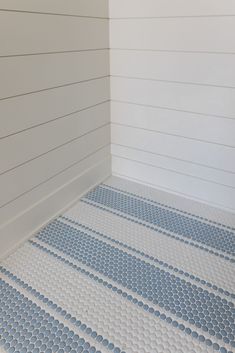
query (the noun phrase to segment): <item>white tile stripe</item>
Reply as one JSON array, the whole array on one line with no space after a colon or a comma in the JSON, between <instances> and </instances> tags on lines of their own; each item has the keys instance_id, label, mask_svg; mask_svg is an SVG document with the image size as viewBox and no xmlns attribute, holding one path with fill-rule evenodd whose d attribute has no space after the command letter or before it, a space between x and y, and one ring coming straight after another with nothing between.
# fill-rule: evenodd
<instances>
[{"instance_id":1,"label":"white tile stripe","mask_svg":"<svg viewBox=\"0 0 235 353\"><path fill-rule=\"evenodd\" d=\"M162 320L149 311L144 310L143 304L147 304L151 307L170 318L168 312L139 295L134 293L137 302L131 302L120 293L133 294L131 290L118 284L117 277L112 280L71 257L36 238L32 242L26 243L13 254L4 260L3 266L9 270L26 283L30 285L91 327L124 349L129 353L174 353L205 353L214 352L218 347L214 350L185 332ZM135 249L151 256L157 257L185 271L193 273L201 271L202 275L196 275L212 282L212 276L219 287L218 281L226 285L221 288L232 287L234 293L234 267L231 263L171 238L156 236L157 232L110 213L102 211L98 208L88 204L80 203L64 215L74 221L78 221L92 229L85 232L95 238L124 251L152 265L152 260L144 258L144 254L135 253ZM221 353L231 353L231 346L203 331L177 317L171 313L170 316L180 324L196 331L207 339L219 345ZM23 287L8 276L3 275L4 279L36 302L42 307L42 302L26 291ZM117 288L115 292L94 278L96 274L102 281L106 281ZM123 249L122 244L114 244L112 240L117 240L134 248L132 249ZM97 346L98 342L94 340L94 344L102 353L107 351L103 345ZM99 235L93 231L105 234L111 238L108 239L99 239ZM55 310L51 309L45 303L45 310L55 316ZM71 225L69 221L59 218L60 222ZM82 272L87 271L91 272L93 278ZM80 272L74 265L79 266L85 270ZM42 244L44 248L36 248L36 244ZM86 341L91 341L91 336L87 335ZM62 317L58 313L58 320L63 321ZM211 294L213 289L205 287ZM69 322L65 319L65 325L69 326ZM79 336L84 336L78 329ZM188 266L192 268L192 271L188 270ZM174 271L167 268L167 272ZM77 230L79 226L73 225ZM178 273L177 277L183 278ZM142 301L142 307L138 306ZM72 324L71 329L75 331ZM49 253L48 249L54 253Z\"/></svg>"},{"instance_id":2,"label":"white tile stripe","mask_svg":"<svg viewBox=\"0 0 235 353\"><path fill-rule=\"evenodd\" d=\"M132 296L133 292L128 290L119 283L101 274L95 270L87 266L62 252L47 244L37 239L33 243L43 247L46 251L48 250L55 254L70 262L70 264L74 264L78 266L82 265L82 269L94 274L96 276L104 281L108 281L112 286L117 288L124 292L126 292ZM225 343L219 339L210 336L209 333L203 331L203 330L196 327L188 322L187 323L177 316L171 313L170 316L173 320L177 321L180 324L191 329L192 333L196 331L200 336L204 336L206 340L209 340L215 343L219 346L222 344L228 351L221 351L225 353L230 353L232 352L228 349L232 349L230 345ZM145 299L141 296L135 293L133 297L140 302L144 303L149 304L150 307L154 307L154 310L159 310L159 312L169 318L169 313L162 307L157 304L153 304L152 302L145 298ZM204 343L205 345L205 340Z\"/></svg>"},{"instance_id":3,"label":"white tile stripe","mask_svg":"<svg viewBox=\"0 0 235 353\"><path fill-rule=\"evenodd\" d=\"M229 260L229 256L234 258L235 263L235 233L231 230L223 229L211 224L207 224L199 219L192 219L186 215L180 214L172 210L166 209L158 205L145 200L140 199L134 195L113 189L107 188L103 185L99 185L84 196L82 200L84 202L94 202L98 206L118 214L123 217L127 217L135 221L152 227L171 237L175 238L183 242L186 242L203 250L205 250L225 258L225 259Z\"/></svg>"},{"instance_id":4,"label":"white tile stripe","mask_svg":"<svg viewBox=\"0 0 235 353\"><path fill-rule=\"evenodd\" d=\"M105 205L99 203L92 200L86 199L85 197L80 201L88 204L93 205L100 209L104 210L110 213L118 215L123 218L125 219L132 220L132 221L148 228L154 229L154 230L159 232L160 235L164 235L168 236L172 239L176 239L179 241L183 243L189 244L189 245L206 252L206 253L210 253L217 257L219 257L225 259L230 262L235 263L235 256L229 255L228 255L217 249L213 248L209 246L184 237L178 234L176 234L168 230L167 231L163 228L157 225L154 225L145 221L134 216L132 216L123 212L109 207Z\"/></svg>"},{"instance_id":5,"label":"white tile stripe","mask_svg":"<svg viewBox=\"0 0 235 353\"><path fill-rule=\"evenodd\" d=\"M108 334L112 339L116 339L116 343L123 346L131 353L135 353L144 352L148 353L155 352L172 352L189 352L192 347L198 352L212 352L213 349L198 341L190 338L179 330L169 325L165 325L162 321L146 313L141 309L109 290L85 278L73 270L55 260L47 254L43 254L40 250L34 249L28 244L18 252L18 256L13 258L12 263L6 264L9 270L15 267L17 261L17 272L15 268L15 273L24 281L47 295L46 288L50 282L49 294L51 299L58 303L62 304L63 308L74 314L83 312L87 320L96 320L100 332L106 329ZM39 272L42 262L44 266L43 273ZM34 261L33 272L29 266ZM82 293L78 295L78 288L81 288ZM88 311L92 304L93 310ZM24 270L28 267L28 273ZM158 344L162 340L162 346ZM48 273L47 268L52 270ZM138 299L143 299L137 295ZM150 344L147 344L148 340L150 340Z\"/></svg>"},{"instance_id":6,"label":"white tile stripe","mask_svg":"<svg viewBox=\"0 0 235 353\"><path fill-rule=\"evenodd\" d=\"M83 226L85 225L77 223L73 219L62 216L57 219L64 223L92 236L93 238L104 241L106 243L130 254L144 261L164 270L182 279L192 283L203 288L204 289L214 293L214 294L224 298L225 299L235 303L235 293L228 292L227 295L217 291L212 285L209 287L205 284L194 280L188 275L187 277L179 272L174 271L174 269L165 266L155 262L154 259L147 258L142 253L137 253L132 249L127 248L120 244L116 243L117 239L106 236L103 233L97 234L98 232L93 229L88 229L88 226ZM144 246L141 248L140 246L139 251L143 253ZM123 244L128 246L126 242L126 236Z\"/></svg>"},{"instance_id":7,"label":"white tile stripe","mask_svg":"<svg viewBox=\"0 0 235 353\"><path fill-rule=\"evenodd\" d=\"M169 263L174 266L180 268L216 285L232 293L235 293L235 287L234 266L227 261L207 253L206 255L198 249L183 243L180 243L176 240L169 238L150 229L147 229L137 224L121 218L111 213L107 213L103 214L103 211L94 207L94 206L79 202L76 206L66 212L65 216L81 223L102 233L110 236L127 244Z\"/></svg>"}]
</instances>

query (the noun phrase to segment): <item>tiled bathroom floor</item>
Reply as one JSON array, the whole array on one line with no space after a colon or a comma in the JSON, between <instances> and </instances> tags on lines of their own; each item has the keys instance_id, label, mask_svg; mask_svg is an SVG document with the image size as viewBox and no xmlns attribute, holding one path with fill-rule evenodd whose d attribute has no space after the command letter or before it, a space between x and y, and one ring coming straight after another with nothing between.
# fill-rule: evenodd
<instances>
[{"instance_id":1,"label":"tiled bathroom floor","mask_svg":"<svg viewBox=\"0 0 235 353\"><path fill-rule=\"evenodd\" d=\"M113 177L91 191L70 210L47 226L3 261L0 268L0 352L23 353L81 352L86 353L104 352L119 353L162 353L235 352L235 219L233 215L201 204L124 180Z\"/></svg>"}]
</instances>

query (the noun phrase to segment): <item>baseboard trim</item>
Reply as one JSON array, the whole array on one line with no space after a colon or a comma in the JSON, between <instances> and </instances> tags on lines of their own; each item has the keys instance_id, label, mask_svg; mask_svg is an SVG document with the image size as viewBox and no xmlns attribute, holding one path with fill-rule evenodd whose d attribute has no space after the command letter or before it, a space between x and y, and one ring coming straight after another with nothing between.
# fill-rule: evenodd
<instances>
[{"instance_id":1,"label":"baseboard trim","mask_svg":"<svg viewBox=\"0 0 235 353\"><path fill-rule=\"evenodd\" d=\"M52 220L64 212L75 203L87 192L92 188L103 181L111 175L111 164L110 157L97 164L63 185L58 189L47 196L47 197L40 200L30 208L25 211L4 226L0 231L1 246L0 251L0 259L1 259L7 256L23 243L31 237L40 229Z\"/></svg>"},{"instance_id":2,"label":"baseboard trim","mask_svg":"<svg viewBox=\"0 0 235 353\"><path fill-rule=\"evenodd\" d=\"M201 203L214 208L220 211L226 212L231 214L235 214L235 210L230 208L223 207L222 205L206 201L206 200L194 197L188 194L178 192L174 190L169 188L165 188L159 185L146 182L142 180L118 173L113 172L112 175L117 177L138 183L142 185L148 186L152 188L170 193L174 195L189 199L190 200Z\"/></svg>"}]
</instances>

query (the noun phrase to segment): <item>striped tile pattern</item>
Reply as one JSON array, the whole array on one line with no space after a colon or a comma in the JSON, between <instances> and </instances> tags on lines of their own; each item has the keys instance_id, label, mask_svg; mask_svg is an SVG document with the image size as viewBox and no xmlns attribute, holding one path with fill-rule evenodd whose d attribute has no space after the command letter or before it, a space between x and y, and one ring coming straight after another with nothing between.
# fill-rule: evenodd
<instances>
[{"instance_id":1,"label":"striped tile pattern","mask_svg":"<svg viewBox=\"0 0 235 353\"><path fill-rule=\"evenodd\" d=\"M222 251L228 254L235 255L235 239L232 232L227 230L222 229L210 224L206 224L199 220L196 220L161 207L120 192L99 186L95 190L91 191L86 197L87 199L127 215L133 217L157 227L176 234L178 236L187 238Z\"/></svg>"},{"instance_id":2,"label":"striped tile pattern","mask_svg":"<svg viewBox=\"0 0 235 353\"><path fill-rule=\"evenodd\" d=\"M235 272L234 268L235 252L235 222L232 214L218 217L218 211L199 204L197 213L195 203L191 208L188 201L178 199L172 195L172 205L169 195L165 194L165 201L149 188L112 177L108 181L91 191L74 207L39 231L36 235L3 261L0 268L0 352L35 353L71 352L96 353L100 352L127 353L166 353L233 352L235 347Z\"/></svg>"}]
</instances>

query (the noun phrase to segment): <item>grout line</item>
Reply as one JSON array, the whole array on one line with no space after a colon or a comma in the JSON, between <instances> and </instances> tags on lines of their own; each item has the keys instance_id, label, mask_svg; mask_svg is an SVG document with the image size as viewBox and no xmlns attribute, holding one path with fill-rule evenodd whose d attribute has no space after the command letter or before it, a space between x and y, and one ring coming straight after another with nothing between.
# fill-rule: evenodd
<instances>
[{"instance_id":1,"label":"grout line","mask_svg":"<svg viewBox=\"0 0 235 353\"><path fill-rule=\"evenodd\" d=\"M90 109L104 104L110 102L110 100L106 100L89 106L75 111L69 113L52 119L35 125L29 127L15 132L1 137L0 135L0 141L7 138L27 131L47 124L64 118L69 117L80 112L82 112Z\"/></svg>"},{"instance_id":2,"label":"grout line","mask_svg":"<svg viewBox=\"0 0 235 353\"><path fill-rule=\"evenodd\" d=\"M55 89L75 85L82 83L89 82L105 78L110 77L109 75L103 75L105 76L100 76L93 78L88 79L65 84L51 87L46 88L34 91L32 91L15 95L2 98L0 98L0 102L4 100L20 97L24 96L38 93Z\"/></svg>"},{"instance_id":3,"label":"grout line","mask_svg":"<svg viewBox=\"0 0 235 353\"><path fill-rule=\"evenodd\" d=\"M235 89L235 86L218 85L212 84L201 83L182 81L168 80L153 78L148 78L131 76L121 75L113 75L112 73L111 77L124 78L129 79L146 81L161 82L172 84L172 83L174 84L191 85L200 86L211 87L220 88L231 89Z\"/></svg>"},{"instance_id":4,"label":"grout line","mask_svg":"<svg viewBox=\"0 0 235 353\"><path fill-rule=\"evenodd\" d=\"M0 209L15 201L21 197L32 191L42 185L46 183L56 177L68 170L75 166L76 165L94 155L103 149L107 148L110 144L111 143L108 143L97 149L93 152L84 157L78 161L75 162L69 166L59 172L48 178L42 182L38 184L24 192L19 195L6 203L0 206ZM106 158L105 156L104 161Z\"/></svg>"},{"instance_id":5,"label":"grout line","mask_svg":"<svg viewBox=\"0 0 235 353\"><path fill-rule=\"evenodd\" d=\"M139 103L128 101L115 99L111 99L111 102L113 102L127 104L134 105L143 107L147 107L157 109L161 109L165 110L174 111L182 113L186 113L198 115L207 117L223 119L235 120L235 118L230 117L226 116L217 115L202 113L193 111L178 109L160 106L155 106L155 105Z\"/></svg>"},{"instance_id":6,"label":"grout line","mask_svg":"<svg viewBox=\"0 0 235 353\"><path fill-rule=\"evenodd\" d=\"M154 155L161 156L167 158L176 160L182 162L190 164L197 165L201 167L203 167L221 172L223 172L231 174L235 174L235 172L210 166L203 164L186 160L180 158L172 157L172 156L159 153L154 153L156 152L149 151L135 147L131 147L126 145L124 145L117 143L113 143L111 144L127 148L138 151L143 152Z\"/></svg>"},{"instance_id":7,"label":"grout line","mask_svg":"<svg viewBox=\"0 0 235 353\"><path fill-rule=\"evenodd\" d=\"M122 123L114 122L111 121L111 125L115 125L127 127L140 130L143 131L151 132L164 135L178 137L184 139L195 141L202 143L204 143L214 145L223 146L221 147L235 148L235 146L224 144L216 142L213 142L205 140L192 137L189 137L181 135L170 133L164 132L162 131L149 129L131 125Z\"/></svg>"},{"instance_id":8,"label":"grout line","mask_svg":"<svg viewBox=\"0 0 235 353\"><path fill-rule=\"evenodd\" d=\"M102 51L109 50L109 48L87 48L89 49L85 49L71 50L46 52L30 53L13 54L7 55L0 55L0 59L3 58L20 57L33 56L48 55L59 54L76 53L85 52L98 51Z\"/></svg>"},{"instance_id":9,"label":"grout line","mask_svg":"<svg viewBox=\"0 0 235 353\"><path fill-rule=\"evenodd\" d=\"M109 122L102 125L85 133L70 140L49 150L48 150L44 153L38 155L30 159L9 169L4 171L5 172L0 173L0 177L1 176L7 173L24 165L45 155L71 143L98 130L106 127L110 125L110 123Z\"/></svg>"},{"instance_id":10,"label":"grout line","mask_svg":"<svg viewBox=\"0 0 235 353\"><path fill-rule=\"evenodd\" d=\"M0 8L0 12L5 12L18 13L22 13L40 15L45 15L58 16L69 17L80 18L97 19L106 20L110 19L108 17L98 16L80 15L69 14L61 13L48 12L38 11L23 10L11 9L4 9Z\"/></svg>"},{"instance_id":11,"label":"grout line","mask_svg":"<svg viewBox=\"0 0 235 353\"><path fill-rule=\"evenodd\" d=\"M148 163L136 160L137 159L132 159L118 155L116 155L112 153L112 155L118 158L127 160L133 162L148 166L153 167L157 169L160 169L168 171L181 175L189 177L206 182L212 183L218 185L231 189L235 189L235 186L231 186L224 184L219 183L212 180L206 179L188 174L181 172L176 171L172 169L167 168L158 166Z\"/></svg>"}]
</instances>

